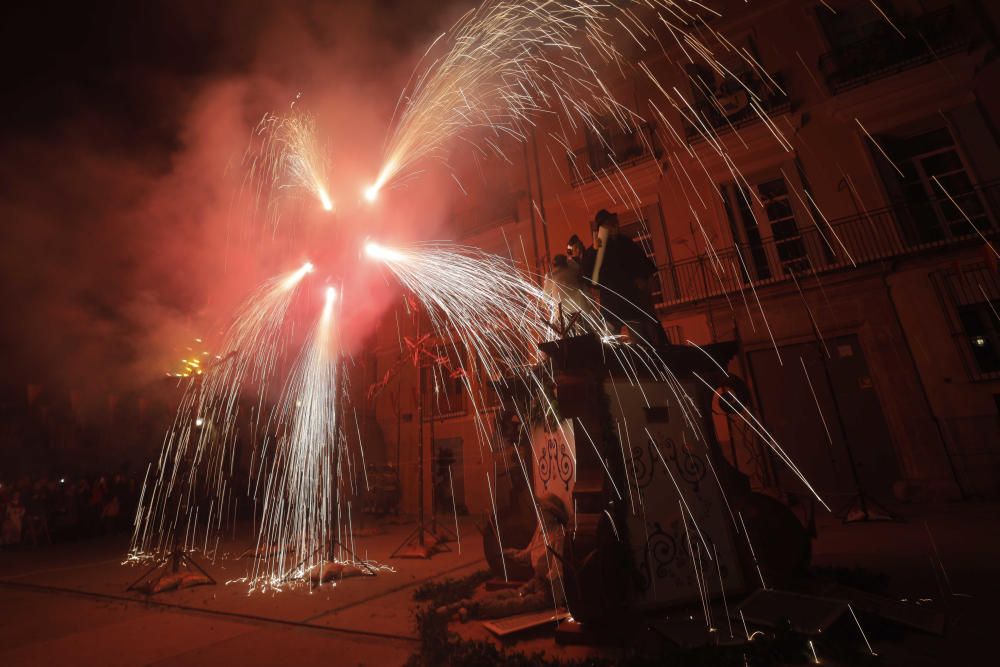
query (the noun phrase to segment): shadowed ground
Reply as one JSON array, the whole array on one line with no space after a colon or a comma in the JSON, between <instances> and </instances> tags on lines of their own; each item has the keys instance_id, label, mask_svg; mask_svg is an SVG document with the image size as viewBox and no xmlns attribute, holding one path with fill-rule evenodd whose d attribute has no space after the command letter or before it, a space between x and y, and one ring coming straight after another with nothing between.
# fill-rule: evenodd
<instances>
[{"instance_id":1,"label":"shadowed ground","mask_svg":"<svg viewBox=\"0 0 1000 667\"><path fill-rule=\"evenodd\" d=\"M400 665L418 647L411 612L413 590L427 579L462 576L484 567L481 539L471 520L462 520L462 554L456 547L429 560L388 560L388 556L412 527L388 525L381 534L356 540L359 551L396 569L373 578L354 578L310 592L304 588L247 596L245 584L223 582L242 576L248 562L224 557L207 566L221 584L145 597L124 590L143 570L120 564L127 540L119 537L0 554L0 664L157 665L283 664ZM959 504L935 507L900 507L903 523L842 524L830 517L818 516L818 538L814 545L814 564L861 568L889 575L889 593L898 598L932 598L948 610L949 628L947 638L908 632L893 641L873 642L885 665L977 665L992 652L999 613L995 602L1000 596L1000 506L993 504ZM564 652L545 637L523 641L517 648L578 657L578 650ZM476 622L452 626L467 638L486 638L490 635ZM235 540L222 546L221 551L238 555L247 544ZM948 582L944 581L928 537L928 529L936 543Z\"/></svg>"}]
</instances>

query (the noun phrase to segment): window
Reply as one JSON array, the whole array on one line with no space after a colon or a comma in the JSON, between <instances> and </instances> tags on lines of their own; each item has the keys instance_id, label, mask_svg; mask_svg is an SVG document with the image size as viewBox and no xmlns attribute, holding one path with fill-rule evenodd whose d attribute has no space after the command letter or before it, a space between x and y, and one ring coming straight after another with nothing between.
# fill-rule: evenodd
<instances>
[{"instance_id":1,"label":"window","mask_svg":"<svg viewBox=\"0 0 1000 667\"><path fill-rule=\"evenodd\" d=\"M770 278L771 274L757 221L750 207L749 192L742 184L729 183L719 185L731 234L736 244L744 247L748 252L743 253L742 257L747 266L741 268L746 280L765 280Z\"/></svg>"},{"instance_id":2,"label":"window","mask_svg":"<svg viewBox=\"0 0 1000 667\"><path fill-rule=\"evenodd\" d=\"M998 326L997 310L1000 302L993 301L958 306L958 315L967 342L970 347L974 361L979 371L985 373L994 373L1000 371L1000 332Z\"/></svg>"},{"instance_id":3,"label":"window","mask_svg":"<svg viewBox=\"0 0 1000 667\"><path fill-rule=\"evenodd\" d=\"M1000 379L1000 281L995 271L984 263L963 266L959 269L935 273L933 278L950 324L952 335L967 364L972 380Z\"/></svg>"},{"instance_id":4,"label":"window","mask_svg":"<svg viewBox=\"0 0 1000 667\"><path fill-rule=\"evenodd\" d=\"M758 113L751 104L752 100L765 111L787 110L789 103L787 97L758 71L746 58L736 53L720 53L716 55L725 70L721 73L703 64L690 64L686 68L694 100L694 107L703 123L716 130L726 130L740 127L759 119ZM746 39L740 47L752 56L752 62L761 63L752 40ZM690 141L699 138L704 130L694 125L686 124L686 133ZM768 71L767 76L774 78L778 77Z\"/></svg>"},{"instance_id":5,"label":"window","mask_svg":"<svg viewBox=\"0 0 1000 667\"><path fill-rule=\"evenodd\" d=\"M834 95L883 77L890 76L906 69L926 64L967 48L976 31L954 5L923 13L897 12L888 0L872 0L868 2L857 1L847 6L838 3L832 8L825 2L816 6L816 17L832 50L819 59L820 68Z\"/></svg>"},{"instance_id":6,"label":"window","mask_svg":"<svg viewBox=\"0 0 1000 667\"><path fill-rule=\"evenodd\" d=\"M641 125L637 128L623 128L615 121L605 119L599 122L599 133L589 130L587 136L587 147L589 164L594 173L614 168L615 164L621 166L635 161L649 155L647 143L651 140L652 134L650 125Z\"/></svg>"},{"instance_id":7,"label":"window","mask_svg":"<svg viewBox=\"0 0 1000 667\"><path fill-rule=\"evenodd\" d=\"M453 148L449 156L454 186L451 190L452 198L452 227L456 235L462 238L518 219L518 194L512 179L523 178L523 163L519 163L524 151L523 144L513 141L503 133L496 133L481 129L473 139L485 147L484 151L468 151L457 146Z\"/></svg>"},{"instance_id":8,"label":"window","mask_svg":"<svg viewBox=\"0 0 1000 667\"><path fill-rule=\"evenodd\" d=\"M643 123L636 126L623 127L615 120L607 118L597 120L597 130L590 128L586 129L585 145L567 154L571 181L574 186L596 179L604 172L625 169L660 155L660 145L655 125L651 123Z\"/></svg>"},{"instance_id":9,"label":"window","mask_svg":"<svg viewBox=\"0 0 1000 667\"><path fill-rule=\"evenodd\" d=\"M476 233L488 228L493 227L517 220L518 214L517 208L518 204L517 197L505 191L483 189L474 194L476 204L469 205L472 195L462 202L465 207L454 212L453 216L457 233L464 236Z\"/></svg>"},{"instance_id":10,"label":"window","mask_svg":"<svg viewBox=\"0 0 1000 667\"><path fill-rule=\"evenodd\" d=\"M742 184L732 182L720 185L725 211L732 234L742 248L743 261L748 265L744 271L753 274L745 277L754 280L766 280L777 274L802 273L810 268L805 246L795 216L788 187L782 175L755 179L752 193Z\"/></svg>"},{"instance_id":11,"label":"window","mask_svg":"<svg viewBox=\"0 0 1000 667\"><path fill-rule=\"evenodd\" d=\"M868 44L871 40L890 36L887 32L892 30L886 21L880 17L875 7L866 2L861 2L851 6L838 6L834 12L827 6L821 4L816 7L816 16L829 43L835 54L846 64L856 45ZM891 17L894 13L891 8L882 7Z\"/></svg>"},{"instance_id":12,"label":"window","mask_svg":"<svg viewBox=\"0 0 1000 667\"><path fill-rule=\"evenodd\" d=\"M783 176L756 185L757 190L770 226L779 260L785 273L792 271L798 273L807 270L809 266L804 245L794 216L787 186Z\"/></svg>"},{"instance_id":13,"label":"window","mask_svg":"<svg viewBox=\"0 0 1000 667\"><path fill-rule=\"evenodd\" d=\"M911 244L930 243L977 233L992 225L987 210L953 137L948 127L940 126L915 132L890 134L879 137L879 144L900 171L887 164L877 147L872 146L873 156L893 197L901 200L897 215L906 241Z\"/></svg>"}]
</instances>

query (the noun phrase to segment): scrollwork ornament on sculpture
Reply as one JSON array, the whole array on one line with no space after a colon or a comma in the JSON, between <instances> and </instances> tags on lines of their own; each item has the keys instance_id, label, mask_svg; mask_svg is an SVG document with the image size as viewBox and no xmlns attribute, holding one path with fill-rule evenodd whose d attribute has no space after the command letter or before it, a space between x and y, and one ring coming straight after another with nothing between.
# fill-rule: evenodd
<instances>
[{"instance_id":1,"label":"scrollwork ornament on sculpture","mask_svg":"<svg viewBox=\"0 0 1000 667\"><path fill-rule=\"evenodd\" d=\"M569 487L573 477L573 460L569 453L567 443L548 434L538 457L538 476L547 492L549 484L557 479L563 483L565 490L569 492Z\"/></svg>"},{"instance_id":2,"label":"scrollwork ornament on sculpture","mask_svg":"<svg viewBox=\"0 0 1000 667\"><path fill-rule=\"evenodd\" d=\"M639 584L641 590L648 591L653 585L653 578L662 579L668 576L671 567L677 558L678 554L678 548L677 541L674 536L665 532L659 522L655 522L653 531L649 535L644 548L642 561L639 566L640 579Z\"/></svg>"},{"instance_id":3,"label":"scrollwork ornament on sculpture","mask_svg":"<svg viewBox=\"0 0 1000 667\"><path fill-rule=\"evenodd\" d=\"M635 467L637 481L640 488L645 488L652 481L657 463L672 464L677 471L681 479L691 485L696 494L700 483L707 473L707 468L703 459L696 454L688 447L678 447L675 441L668 437L657 437L655 443L651 440L647 440L645 451L640 447L633 448L633 456L632 460Z\"/></svg>"}]
</instances>

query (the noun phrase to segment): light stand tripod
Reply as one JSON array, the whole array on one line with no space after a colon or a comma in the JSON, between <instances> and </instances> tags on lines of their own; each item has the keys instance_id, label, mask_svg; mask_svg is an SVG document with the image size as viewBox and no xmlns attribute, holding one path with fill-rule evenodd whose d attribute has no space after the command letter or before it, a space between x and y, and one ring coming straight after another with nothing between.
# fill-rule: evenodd
<instances>
[{"instance_id":1,"label":"light stand tripod","mask_svg":"<svg viewBox=\"0 0 1000 667\"><path fill-rule=\"evenodd\" d=\"M162 562L155 564L127 587L125 591L138 591L151 595L176 588L183 588L196 585L213 585L217 583L213 577L194 559L189 550L184 548L179 532L175 529L171 551L167 559ZM192 577L182 577L181 572L182 567L198 573ZM185 457L185 461L190 464L190 457ZM180 497L177 502L182 503Z\"/></svg>"},{"instance_id":2,"label":"light stand tripod","mask_svg":"<svg viewBox=\"0 0 1000 667\"><path fill-rule=\"evenodd\" d=\"M195 585L213 585L217 583L182 544L180 534L175 530L170 554L165 561L155 564L127 587L126 591L141 591L152 595L173 588ZM192 377L191 382L200 382L199 391L209 371L229 362L237 355L237 351L232 351L204 368L202 372ZM190 453L181 459L187 464L187 470L177 476L182 479L193 480L192 471L192 457ZM183 582L178 578L182 567L201 575ZM193 420L195 428L199 430L205 427L211 428L211 424L207 424L195 413ZM193 493L178 494L177 504L181 504L186 497L189 503ZM176 515L180 516L184 513L179 511ZM200 404L196 400L194 405Z\"/></svg>"},{"instance_id":3,"label":"light stand tripod","mask_svg":"<svg viewBox=\"0 0 1000 667\"><path fill-rule=\"evenodd\" d=\"M337 564L344 559L337 559L336 552L339 547L342 556L345 551L350 558L350 564L355 566L367 576L376 576L378 571L367 562L360 559L354 551L339 539L331 536L324 545L317 546L313 553L313 557L321 550L325 551L324 558L316 563L309 571L317 570L316 580L321 584L325 579L327 564ZM292 568L292 572L296 572L306 564L308 557ZM288 576L289 581L299 577ZM310 574L306 572L306 578L313 578Z\"/></svg>"},{"instance_id":4,"label":"light stand tripod","mask_svg":"<svg viewBox=\"0 0 1000 667\"><path fill-rule=\"evenodd\" d=\"M166 583L168 577L178 576L182 567L199 572L203 580L196 580L192 585L213 585L217 583L213 577L183 548L177 535L169 557L164 562L155 564L127 587L125 591L135 591L144 592L150 595L176 587L182 583L178 580L174 586L160 588L157 584ZM158 573L154 578L153 573Z\"/></svg>"},{"instance_id":5,"label":"light stand tripod","mask_svg":"<svg viewBox=\"0 0 1000 667\"><path fill-rule=\"evenodd\" d=\"M436 486L433 482L430 489L431 505L431 524L429 533L435 536L439 544L456 540L456 534L445 526L438 523L437 512L437 491ZM440 456L433 454L435 439L435 425L437 418L433 410L429 420L430 428L430 436L432 452L431 463L431 474L434 475L434 466L440 462Z\"/></svg>"}]
</instances>

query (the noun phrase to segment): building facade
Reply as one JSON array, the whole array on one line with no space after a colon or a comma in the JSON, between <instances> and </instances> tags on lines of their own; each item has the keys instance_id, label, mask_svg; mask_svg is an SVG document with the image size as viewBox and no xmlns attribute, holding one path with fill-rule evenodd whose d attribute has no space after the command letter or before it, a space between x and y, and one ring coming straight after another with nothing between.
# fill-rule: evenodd
<instances>
[{"instance_id":1,"label":"building facade","mask_svg":"<svg viewBox=\"0 0 1000 667\"><path fill-rule=\"evenodd\" d=\"M754 412L833 506L862 494L875 499L995 497L1000 489L1000 287L997 228L1000 223L1000 73L996 59L996 8L977 1L806 1L718 2L719 14L690 27L707 41L715 31L730 43L717 52L719 70L686 61L682 44L632 55L636 67L606 74L616 98L644 119L626 130L617 125L577 130L567 152L558 119L540 118L528 142L504 145L505 159L456 154L452 164L464 192L456 192L449 230L455 240L522 261L541 275L574 233L589 243L592 215L602 207L619 213L624 230L640 242L659 268L653 290L662 324L674 344L738 341L740 351L729 369L747 380ZM399 464L404 510L416 509L418 442L423 428L425 478L440 479L434 466L443 458L452 466L456 503L475 513L489 508L483 475L494 463L480 448L461 380L425 381L421 409L416 371L400 362L417 325L402 303L379 329L355 387L369 387L397 368L367 405L365 434L383 461ZM720 413L716 421L724 450L757 487L793 500L806 495L754 434ZM665 104L646 68L685 105Z\"/></svg>"}]
</instances>

